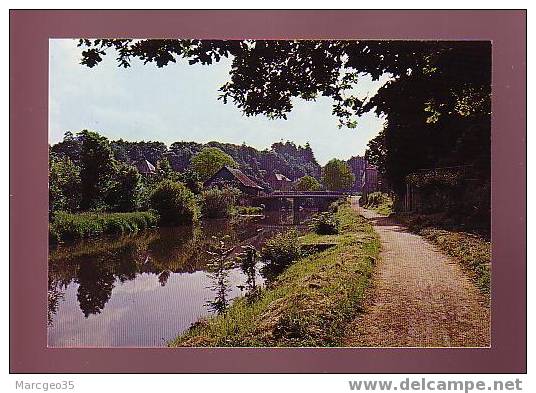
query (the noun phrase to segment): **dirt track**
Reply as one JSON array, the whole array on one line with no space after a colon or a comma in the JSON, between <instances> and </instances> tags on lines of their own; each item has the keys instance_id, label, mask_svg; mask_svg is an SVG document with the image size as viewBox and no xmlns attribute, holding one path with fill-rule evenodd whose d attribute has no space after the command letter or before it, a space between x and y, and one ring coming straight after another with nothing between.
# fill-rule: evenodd
<instances>
[{"instance_id":1,"label":"dirt track","mask_svg":"<svg viewBox=\"0 0 536 393\"><path fill-rule=\"evenodd\" d=\"M362 315L350 324L345 341L345 346L416 347L486 347L490 345L490 313L483 297L461 269L457 262L439 252L434 246L419 236L411 233L391 219L359 207L356 198L352 203L359 212L370 220L380 237L382 245L381 260L378 264Z\"/></svg>"}]
</instances>

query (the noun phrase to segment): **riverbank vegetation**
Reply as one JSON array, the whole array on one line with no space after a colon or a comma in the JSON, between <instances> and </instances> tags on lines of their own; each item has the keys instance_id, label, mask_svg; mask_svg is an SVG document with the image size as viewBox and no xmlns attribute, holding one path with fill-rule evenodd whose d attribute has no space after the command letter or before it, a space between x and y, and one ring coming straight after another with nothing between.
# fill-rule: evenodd
<instances>
[{"instance_id":1,"label":"riverbank vegetation","mask_svg":"<svg viewBox=\"0 0 536 393\"><path fill-rule=\"evenodd\" d=\"M236 212L235 206L241 193L238 189L231 187L224 187L222 188L210 188L201 192L200 198L201 210L203 217L210 218L227 218Z\"/></svg>"},{"instance_id":2,"label":"riverbank vegetation","mask_svg":"<svg viewBox=\"0 0 536 393\"><path fill-rule=\"evenodd\" d=\"M394 205L392 197L385 193L379 192L374 192L367 195L361 197L360 204L364 207L375 211L380 214L388 216L393 213L393 209Z\"/></svg>"},{"instance_id":3,"label":"riverbank vegetation","mask_svg":"<svg viewBox=\"0 0 536 393\"><path fill-rule=\"evenodd\" d=\"M109 229L99 229L106 214L153 211L159 215L158 225L165 226L191 224L202 218L229 218L238 215L258 215L264 213L264 206L239 206L252 203L248 196L232 186L205 188L202 181L209 178L224 165L238 167L255 180L262 174L261 184L270 193L270 185L265 182L268 173L279 170L291 176L297 190L316 191L325 188L345 189L351 185L353 175L344 161L332 160L322 170L316 161L310 146L297 146L290 142L273 144L271 152L259 152L250 147L227 144L210 143L205 145L183 142L172 144L170 148L159 142L141 142L111 141L94 131L83 130L75 134L67 132L62 141L50 147L49 160L49 208L50 238L52 243L61 241L95 236L99 233L108 233ZM58 234L56 228L64 228L65 217L69 217L69 229ZM135 225L121 225L121 232L137 230ZM267 163L259 158L267 154L271 161ZM318 180L322 171L325 181L322 186ZM88 223L91 218L98 220L94 224ZM252 172L252 165L259 169ZM52 224L58 216L58 224ZM76 220L78 214L84 215Z\"/></svg>"},{"instance_id":4,"label":"riverbank vegetation","mask_svg":"<svg viewBox=\"0 0 536 393\"><path fill-rule=\"evenodd\" d=\"M159 215L161 224L167 226L187 224L197 221L199 214L199 208L194 194L185 186L181 183L166 180L158 184L150 197L150 206L157 211Z\"/></svg>"},{"instance_id":5,"label":"riverbank vegetation","mask_svg":"<svg viewBox=\"0 0 536 393\"><path fill-rule=\"evenodd\" d=\"M379 251L379 241L370 224L356 213L348 204L342 204L335 214L338 220L339 233L335 235L319 235L313 232L300 236L295 233L280 235L265 247L263 255L289 264L287 268L264 288L260 289L254 298L242 297L234 301L223 314L196 322L188 331L170 342L169 346L338 346L346 325L358 312ZM303 255L301 244L316 244L330 242L334 246L317 253Z\"/></svg>"},{"instance_id":6,"label":"riverbank vegetation","mask_svg":"<svg viewBox=\"0 0 536 393\"><path fill-rule=\"evenodd\" d=\"M136 232L148 228L155 227L158 222L158 215L153 212L110 213L85 213L73 214L62 212L58 212L54 217L49 226L49 239L51 243L57 243L63 241L71 241L80 239L89 238L105 234L122 234L130 232Z\"/></svg>"}]
</instances>

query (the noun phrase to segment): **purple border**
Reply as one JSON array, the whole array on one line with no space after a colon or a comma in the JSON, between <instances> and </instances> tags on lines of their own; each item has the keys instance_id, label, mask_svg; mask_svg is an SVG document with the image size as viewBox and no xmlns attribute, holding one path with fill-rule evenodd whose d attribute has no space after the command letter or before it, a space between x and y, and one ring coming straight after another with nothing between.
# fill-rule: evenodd
<instances>
[{"instance_id":1,"label":"purple border","mask_svg":"<svg viewBox=\"0 0 536 393\"><path fill-rule=\"evenodd\" d=\"M183 372L188 373L211 372L318 373L526 373L526 11L368 11L80 11L10 11L10 373L93 372ZM326 39L412 39L493 40L492 199L493 278L492 293L492 347L488 349L273 349L191 349L54 349L46 347L47 223L48 38L82 37L164 37L228 39L258 38L271 39L305 38Z\"/></svg>"}]
</instances>

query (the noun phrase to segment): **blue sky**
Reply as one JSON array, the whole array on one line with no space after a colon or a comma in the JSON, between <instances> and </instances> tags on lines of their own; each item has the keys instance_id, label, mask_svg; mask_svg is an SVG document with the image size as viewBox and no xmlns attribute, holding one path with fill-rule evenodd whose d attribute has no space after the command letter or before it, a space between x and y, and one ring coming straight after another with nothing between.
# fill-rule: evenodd
<instances>
[{"instance_id":1,"label":"blue sky","mask_svg":"<svg viewBox=\"0 0 536 393\"><path fill-rule=\"evenodd\" d=\"M263 116L246 117L232 103L224 104L221 100L217 100L219 87L228 80L230 61L226 60L209 66L189 65L183 60L160 69L152 64L145 65L135 60L130 70L117 67L114 53L110 51L101 64L91 69L79 64L80 48L76 47L76 40L55 39L49 41L49 142L53 144L61 140L65 131L95 130L111 139L123 139L132 141L155 140L170 144L176 141L208 142L214 140L238 144L245 143L258 149L268 148L273 142L290 140L302 145L309 142L320 164L324 164L331 158L347 159L353 155L363 155L368 141L380 132L384 120L371 113L359 118L357 129L338 128L336 118L331 114L332 100L323 97L314 102L307 102L297 99L287 120L270 120ZM354 90L361 96L373 94L387 78L375 83L367 77L362 77Z\"/></svg>"}]
</instances>

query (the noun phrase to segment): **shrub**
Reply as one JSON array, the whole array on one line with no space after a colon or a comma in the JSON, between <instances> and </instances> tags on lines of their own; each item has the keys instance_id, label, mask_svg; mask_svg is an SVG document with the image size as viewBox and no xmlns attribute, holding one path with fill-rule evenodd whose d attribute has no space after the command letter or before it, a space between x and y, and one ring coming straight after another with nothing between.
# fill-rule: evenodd
<instances>
[{"instance_id":1,"label":"shrub","mask_svg":"<svg viewBox=\"0 0 536 393\"><path fill-rule=\"evenodd\" d=\"M336 217L333 213L329 212L320 213L320 214L312 220L312 228L317 234L322 235L329 235L338 233L338 221Z\"/></svg>"},{"instance_id":2,"label":"shrub","mask_svg":"<svg viewBox=\"0 0 536 393\"><path fill-rule=\"evenodd\" d=\"M211 188L202 192L201 195L201 211L204 217L209 218L225 218L230 216L240 192L239 190L235 188L226 187L221 189L215 188Z\"/></svg>"},{"instance_id":3,"label":"shrub","mask_svg":"<svg viewBox=\"0 0 536 393\"><path fill-rule=\"evenodd\" d=\"M392 212L394 203L392 198L387 194L379 192L374 192L364 196L360 202L362 206L373 209L382 214L388 215Z\"/></svg>"},{"instance_id":4,"label":"shrub","mask_svg":"<svg viewBox=\"0 0 536 393\"><path fill-rule=\"evenodd\" d=\"M158 184L156 188L150 196L150 206L157 211L160 217L160 223L163 225L177 225L191 223L197 220L199 215L199 209L196 202L195 195L186 187L180 183L167 180Z\"/></svg>"},{"instance_id":5,"label":"shrub","mask_svg":"<svg viewBox=\"0 0 536 393\"><path fill-rule=\"evenodd\" d=\"M141 180L142 178L137 169L138 168L125 164L118 164L116 170L112 183L112 185L106 198L106 202L112 211L123 212L129 212L138 210L141 204L141 199L142 185Z\"/></svg>"},{"instance_id":6,"label":"shrub","mask_svg":"<svg viewBox=\"0 0 536 393\"><path fill-rule=\"evenodd\" d=\"M298 238L298 234L296 230L290 230L285 232L279 233L267 240L261 253L263 259L268 261L269 268L276 268L276 270L280 271L287 267L294 261L300 258L302 254L301 246Z\"/></svg>"},{"instance_id":7,"label":"shrub","mask_svg":"<svg viewBox=\"0 0 536 393\"><path fill-rule=\"evenodd\" d=\"M132 232L156 226L159 217L153 212L110 213L85 213L73 214L62 212L57 212L52 222L49 226L49 242L54 243L62 241L69 241L96 236L103 234L119 234Z\"/></svg>"},{"instance_id":8,"label":"shrub","mask_svg":"<svg viewBox=\"0 0 536 393\"><path fill-rule=\"evenodd\" d=\"M262 214L264 211L263 207L259 206L238 206L237 209L237 213L240 214L247 215L251 215Z\"/></svg>"}]
</instances>

